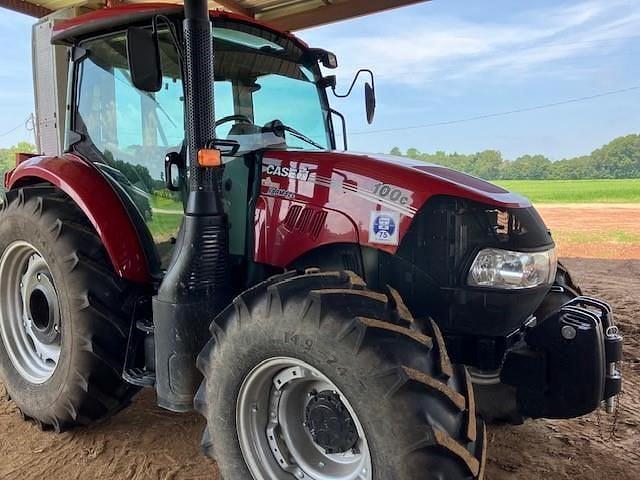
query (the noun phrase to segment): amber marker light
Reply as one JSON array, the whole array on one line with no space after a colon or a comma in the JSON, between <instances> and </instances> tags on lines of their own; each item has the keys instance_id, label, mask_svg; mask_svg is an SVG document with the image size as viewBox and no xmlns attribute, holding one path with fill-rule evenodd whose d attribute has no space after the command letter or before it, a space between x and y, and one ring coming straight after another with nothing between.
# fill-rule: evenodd
<instances>
[{"instance_id":1,"label":"amber marker light","mask_svg":"<svg viewBox=\"0 0 640 480\"><path fill-rule=\"evenodd\" d=\"M198 151L198 162L199 166L204 167L218 167L222 165L222 158L221 151L216 149L202 149Z\"/></svg>"}]
</instances>

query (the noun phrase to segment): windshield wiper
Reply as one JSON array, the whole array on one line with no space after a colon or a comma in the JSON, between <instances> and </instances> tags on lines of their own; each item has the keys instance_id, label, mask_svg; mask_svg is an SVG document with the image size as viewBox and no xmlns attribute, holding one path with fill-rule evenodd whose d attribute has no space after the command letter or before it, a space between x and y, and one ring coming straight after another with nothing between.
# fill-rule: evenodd
<instances>
[{"instance_id":1,"label":"windshield wiper","mask_svg":"<svg viewBox=\"0 0 640 480\"><path fill-rule=\"evenodd\" d=\"M272 130L275 134L281 136L285 136L282 134L286 131L290 133L295 137L321 150L325 150L326 148L305 135L294 128L284 124L280 120L276 120L271 122L265 126L265 129Z\"/></svg>"},{"instance_id":2,"label":"windshield wiper","mask_svg":"<svg viewBox=\"0 0 640 480\"><path fill-rule=\"evenodd\" d=\"M297 138L307 143L312 145L321 150L325 150L325 147L321 145L305 135L293 128L286 125L283 125L284 129L290 133Z\"/></svg>"}]
</instances>

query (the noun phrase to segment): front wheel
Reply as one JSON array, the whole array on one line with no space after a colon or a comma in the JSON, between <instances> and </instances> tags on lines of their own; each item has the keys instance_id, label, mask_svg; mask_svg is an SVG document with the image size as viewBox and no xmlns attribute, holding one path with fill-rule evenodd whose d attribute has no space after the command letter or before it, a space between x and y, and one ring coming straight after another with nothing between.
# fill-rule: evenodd
<instances>
[{"instance_id":1,"label":"front wheel","mask_svg":"<svg viewBox=\"0 0 640 480\"><path fill-rule=\"evenodd\" d=\"M297 479L320 480L360 480L475 479L483 477L486 441L483 423L476 418L473 391L464 368L450 364L439 329L431 322L429 331L421 332L394 290L385 295L370 291L359 277L347 272L324 273L312 271L305 274L289 273L272 279L244 293L212 323L213 338L197 360L205 379L196 397L196 407L209 421L202 442L206 454L216 459L224 479L287 480Z\"/></svg>"}]
</instances>

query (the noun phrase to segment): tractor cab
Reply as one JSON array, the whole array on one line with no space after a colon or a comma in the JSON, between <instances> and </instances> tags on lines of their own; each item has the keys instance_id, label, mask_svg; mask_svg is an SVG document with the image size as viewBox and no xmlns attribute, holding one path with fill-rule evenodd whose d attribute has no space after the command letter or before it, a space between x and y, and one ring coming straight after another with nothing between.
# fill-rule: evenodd
<instances>
[{"instance_id":1,"label":"tractor cab","mask_svg":"<svg viewBox=\"0 0 640 480\"><path fill-rule=\"evenodd\" d=\"M188 166L185 160L185 103L182 67L183 61L179 38L181 9L173 9L159 21L155 20L156 11L149 8L146 16L133 24L127 23L132 6L111 10L108 20L101 18L87 25L76 20L58 25L53 41L71 46L74 52L70 85L74 100L69 114L66 148L91 161L114 186L145 237L154 239L146 244L146 254L158 279L170 260L188 196ZM323 151L336 149L333 120L327 94L328 85L319 68L329 52L310 48L297 38L250 21L217 11L213 13L214 72L215 124L216 139L229 142L222 152L224 165L223 202L230 219L230 253L241 264L245 264L247 227L252 215L248 209L254 189L252 183L259 179L261 157L266 150ZM131 50L144 48L129 31L133 29L155 30L159 63L142 65L147 69L158 70L158 84L154 91L146 91L136 87L136 64L131 61ZM146 10L135 6L138 16ZM153 51L146 51L147 57L153 57Z\"/></svg>"}]
</instances>

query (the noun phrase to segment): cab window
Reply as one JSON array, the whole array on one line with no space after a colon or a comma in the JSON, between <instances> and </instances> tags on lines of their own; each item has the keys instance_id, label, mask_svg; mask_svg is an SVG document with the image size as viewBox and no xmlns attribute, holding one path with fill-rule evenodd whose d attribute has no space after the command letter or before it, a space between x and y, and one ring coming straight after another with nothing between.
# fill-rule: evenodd
<instances>
[{"instance_id":1,"label":"cab window","mask_svg":"<svg viewBox=\"0 0 640 480\"><path fill-rule=\"evenodd\" d=\"M167 189L164 168L164 159L167 153L182 150L184 142L184 93L177 53L167 31L159 33L163 76L162 88L159 92L151 93L138 90L132 85L126 48L126 36L123 32L85 42L82 46L87 52L78 69L76 79L76 110L73 129L84 136L82 144L83 150L92 152L87 157L92 159L99 169L116 184L121 195L126 196L148 228L164 266L168 264L172 247L171 239L176 236L183 216L183 203L185 192L172 192ZM233 115L232 85L216 81L216 107L219 115Z\"/></svg>"}]
</instances>

